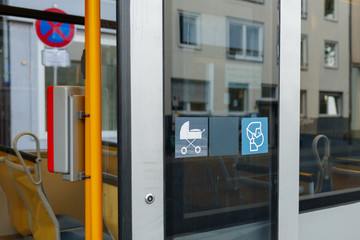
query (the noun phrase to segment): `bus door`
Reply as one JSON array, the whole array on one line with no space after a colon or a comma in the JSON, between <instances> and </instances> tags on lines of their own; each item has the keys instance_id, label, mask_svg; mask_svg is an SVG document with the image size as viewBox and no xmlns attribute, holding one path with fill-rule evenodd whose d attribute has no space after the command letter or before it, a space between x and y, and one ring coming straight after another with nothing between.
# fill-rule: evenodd
<instances>
[{"instance_id":1,"label":"bus door","mask_svg":"<svg viewBox=\"0 0 360 240\"><path fill-rule=\"evenodd\" d=\"M294 203L279 201L279 194L283 194L281 199L298 199L298 172L291 168L288 157L298 158L298 129L290 126L298 121L296 117L298 98L299 67L296 63L298 46L291 43L299 43L300 30L297 26L300 20L300 8L293 8L295 1L208 1L151 0L145 3L138 1L133 2L119 1L118 13L119 133L119 239L290 239L287 234L297 232L297 221L284 230L288 219L297 219L298 210ZM285 175L289 184L280 185Z\"/></svg>"}]
</instances>

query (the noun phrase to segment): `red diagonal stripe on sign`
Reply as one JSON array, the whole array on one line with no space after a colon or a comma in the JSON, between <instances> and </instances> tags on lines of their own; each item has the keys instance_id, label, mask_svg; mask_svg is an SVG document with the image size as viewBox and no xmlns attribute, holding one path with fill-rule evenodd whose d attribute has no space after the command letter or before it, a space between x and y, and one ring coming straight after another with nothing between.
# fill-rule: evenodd
<instances>
[{"instance_id":1,"label":"red diagonal stripe on sign","mask_svg":"<svg viewBox=\"0 0 360 240\"><path fill-rule=\"evenodd\" d=\"M65 36L63 32L58 28L64 24L65 23L60 23L54 24L53 22L49 21L46 22L53 28L43 36L47 39L50 35L51 35L56 32L64 41L69 39Z\"/></svg>"}]
</instances>

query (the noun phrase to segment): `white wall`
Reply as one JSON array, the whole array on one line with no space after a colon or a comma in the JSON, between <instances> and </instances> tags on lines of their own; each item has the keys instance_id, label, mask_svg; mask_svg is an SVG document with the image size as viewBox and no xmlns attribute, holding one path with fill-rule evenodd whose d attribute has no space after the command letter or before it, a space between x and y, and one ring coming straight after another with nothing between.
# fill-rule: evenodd
<instances>
[{"instance_id":1,"label":"white wall","mask_svg":"<svg viewBox=\"0 0 360 240\"><path fill-rule=\"evenodd\" d=\"M360 237L360 203L351 204L317 211L301 214L300 213L299 220L299 240L358 240Z\"/></svg>"}]
</instances>

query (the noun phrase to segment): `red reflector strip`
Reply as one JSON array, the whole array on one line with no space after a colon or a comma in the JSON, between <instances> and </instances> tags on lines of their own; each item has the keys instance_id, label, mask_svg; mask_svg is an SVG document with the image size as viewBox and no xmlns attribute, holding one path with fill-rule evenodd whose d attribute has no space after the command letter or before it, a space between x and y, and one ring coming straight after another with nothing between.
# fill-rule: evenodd
<instances>
[{"instance_id":1,"label":"red reflector strip","mask_svg":"<svg viewBox=\"0 0 360 240\"><path fill-rule=\"evenodd\" d=\"M54 109L53 94L54 86L50 86L47 90L47 136L48 150L48 161L47 159L48 167L48 171L53 172L54 172Z\"/></svg>"}]
</instances>

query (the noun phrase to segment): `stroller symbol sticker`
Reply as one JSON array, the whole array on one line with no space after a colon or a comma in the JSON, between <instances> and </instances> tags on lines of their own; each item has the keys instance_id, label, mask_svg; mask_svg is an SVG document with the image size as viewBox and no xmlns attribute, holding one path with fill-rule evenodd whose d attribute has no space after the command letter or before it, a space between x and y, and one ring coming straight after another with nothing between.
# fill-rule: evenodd
<instances>
[{"instance_id":1,"label":"stroller symbol sticker","mask_svg":"<svg viewBox=\"0 0 360 240\"><path fill-rule=\"evenodd\" d=\"M176 142L175 143L175 157L177 158L207 156L207 135L208 122L207 118L176 118L175 123L176 136L175 137Z\"/></svg>"},{"instance_id":2,"label":"stroller symbol sticker","mask_svg":"<svg viewBox=\"0 0 360 240\"><path fill-rule=\"evenodd\" d=\"M244 155L264 153L268 153L268 118L262 117L264 118L242 118L242 154Z\"/></svg>"},{"instance_id":3,"label":"stroller symbol sticker","mask_svg":"<svg viewBox=\"0 0 360 240\"><path fill-rule=\"evenodd\" d=\"M185 140L189 143L186 147L182 147L181 149L181 153L184 154L188 153L187 152L187 149L191 146L195 148L195 152L199 154L201 151L201 147L199 146L195 146L193 143L198 139L202 139L202 134L205 130L204 128L202 131L199 129L193 129L189 130L190 121L186 121L182 126L180 130L180 140Z\"/></svg>"}]
</instances>

